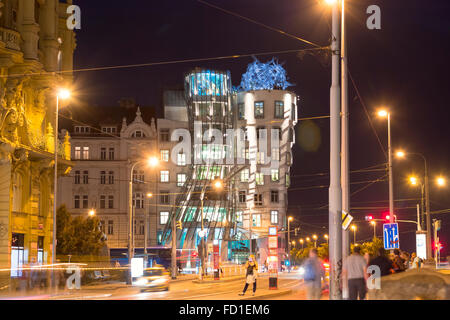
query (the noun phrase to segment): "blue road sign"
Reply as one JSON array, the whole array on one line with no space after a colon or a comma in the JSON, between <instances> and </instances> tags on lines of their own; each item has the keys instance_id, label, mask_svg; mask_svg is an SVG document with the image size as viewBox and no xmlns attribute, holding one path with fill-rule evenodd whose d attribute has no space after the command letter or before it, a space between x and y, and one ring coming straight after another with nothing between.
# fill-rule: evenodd
<instances>
[{"instance_id":1,"label":"blue road sign","mask_svg":"<svg viewBox=\"0 0 450 320\"><path fill-rule=\"evenodd\" d=\"M399 249L399 236L398 225L397 223L393 223L391 224L384 224L383 226L384 242L384 247L386 250L395 249Z\"/></svg>"}]
</instances>

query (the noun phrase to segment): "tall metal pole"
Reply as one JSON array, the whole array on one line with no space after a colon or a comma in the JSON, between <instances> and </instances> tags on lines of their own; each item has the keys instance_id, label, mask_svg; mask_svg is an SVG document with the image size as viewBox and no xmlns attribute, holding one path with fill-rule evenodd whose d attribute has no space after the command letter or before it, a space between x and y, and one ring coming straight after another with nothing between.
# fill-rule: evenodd
<instances>
[{"instance_id":1,"label":"tall metal pole","mask_svg":"<svg viewBox=\"0 0 450 320\"><path fill-rule=\"evenodd\" d=\"M424 160L425 166L425 191L426 219L426 223L427 253L427 259L431 257L432 253L431 227L430 208L429 187L428 168L426 158L422 156Z\"/></svg>"},{"instance_id":2,"label":"tall metal pole","mask_svg":"<svg viewBox=\"0 0 450 320\"><path fill-rule=\"evenodd\" d=\"M389 210L390 214L389 215L389 219L391 224L394 223L394 206L393 185L393 176L392 155L391 134L390 112L388 112L388 155L389 177Z\"/></svg>"},{"instance_id":3,"label":"tall metal pole","mask_svg":"<svg viewBox=\"0 0 450 320\"><path fill-rule=\"evenodd\" d=\"M341 0L341 96L341 106L342 114L341 123L342 127L341 129L342 135L341 176L342 198L342 210L346 212L350 212L349 165L349 119L348 96L348 84L347 53L346 27L345 12L345 0ZM344 259L350 255L350 247L349 230L342 230L342 258ZM343 299L349 299L348 290L348 286L347 279L342 278L342 290Z\"/></svg>"},{"instance_id":4,"label":"tall metal pole","mask_svg":"<svg viewBox=\"0 0 450 320\"><path fill-rule=\"evenodd\" d=\"M128 254L130 267L129 271L128 284L132 284L131 269L131 260L134 256L133 239L133 206L132 201L133 179L133 172L135 167L138 162L135 162L131 167L130 173L129 188L129 206L128 210L129 218L128 242Z\"/></svg>"},{"instance_id":5,"label":"tall metal pole","mask_svg":"<svg viewBox=\"0 0 450 320\"><path fill-rule=\"evenodd\" d=\"M201 258L201 262L200 260L201 265L201 269L199 275L199 280L203 280L204 267L205 257L204 258L205 253L204 246L205 248L204 231L204 209L203 202L204 192L202 192L201 197L202 195L201 204L201 236L202 234L201 241L201 254L199 255Z\"/></svg>"},{"instance_id":6,"label":"tall metal pole","mask_svg":"<svg viewBox=\"0 0 450 320\"><path fill-rule=\"evenodd\" d=\"M288 259L290 265L291 260L290 253L291 242L290 241L290 221L288 217L288 243L287 247L288 253L287 251L288 255Z\"/></svg>"},{"instance_id":7,"label":"tall metal pole","mask_svg":"<svg viewBox=\"0 0 450 320\"><path fill-rule=\"evenodd\" d=\"M340 76L340 40L339 13L338 2L333 3L332 14L332 38L331 43L332 65L332 82L330 92L330 176L329 199L329 226L330 246L329 250L330 256L330 300L342 300L342 295L340 288L340 281L342 266L342 208L341 169L341 119L340 114L341 110L340 105L340 85L339 80Z\"/></svg>"},{"instance_id":8,"label":"tall metal pole","mask_svg":"<svg viewBox=\"0 0 450 320\"><path fill-rule=\"evenodd\" d=\"M52 251L52 264L56 263L56 229L57 223L56 225L57 209L57 174L58 152L58 134L59 128L58 130L59 107L59 94L56 97L56 116L55 121L54 144L54 187L53 210L53 228Z\"/></svg>"},{"instance_id":9,"label":"tall metal pole","mask_svg":"<svg viewBox=\"0 0 450 320\"><path fill-rule=\"evenodd\" d=\"M173 216L172 219L172 240L171 259L171 267L172 271L171 273L172 279L176 279L177 273L176 253L176 234L177 230L176 229L175 216Z\"/></svg>"},{"instance_id":10,"label":"tall metal pole","mask_svg":"<svg viewBox=\"0 0 450 320\"><path fill-rule=\"evenodd\" d=\"M420 206L421 205L417 204L417 231L421 231L422 229L421 230L420 214Z\"/></svg>"}]
</instances>

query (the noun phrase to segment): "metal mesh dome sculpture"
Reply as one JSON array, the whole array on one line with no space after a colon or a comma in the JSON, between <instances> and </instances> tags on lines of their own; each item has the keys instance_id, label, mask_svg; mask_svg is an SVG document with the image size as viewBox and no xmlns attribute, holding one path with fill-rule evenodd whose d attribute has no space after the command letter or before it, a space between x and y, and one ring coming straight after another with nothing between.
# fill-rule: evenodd
<instances>
[{"instance_id":1,"label":"metal mesh dome sculpture","mask_svg":"<svg viewBox=\"0 0 450 320\"><path fill-rule=\"evenodd\" d=\"M239 90L245 91L256 90L267 90L280 89L284 90L288 87L294 85L287 81L287 77L285 69L278 62L274 57L269 61L265 63L260 62L257 58L254 58L254 62L248 65L246 73L243 74Z\"/></svg>"}]
</instances>

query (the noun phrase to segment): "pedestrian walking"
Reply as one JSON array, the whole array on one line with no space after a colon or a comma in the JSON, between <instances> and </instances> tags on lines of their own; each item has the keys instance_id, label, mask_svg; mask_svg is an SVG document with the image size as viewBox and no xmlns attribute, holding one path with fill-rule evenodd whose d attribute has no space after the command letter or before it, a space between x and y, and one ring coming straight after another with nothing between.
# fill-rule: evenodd
<instances>
[{"instance_id":1,"label":"pedestrian walking","mask_svg":"<svg viewBox=\"0 0 450 320\"><path fill-rule=\"evenodd\" d=\"M304 273L303 277L306 289L307 300L320 300L322 291L322 279L325 275L325 271L322 262L318 257L317 253L317 249L314 248L309 251L309 257L303 265Z\"/></svg>"},{"instance_id":2,"label":"pedestrian walking","mask_svg":"<svg viewBox=\"0 0 450 320\"><path fill-rule=\"evenodd\" d=\"M366 283L368 277L367 272L367 264L365 259L360 253L361 248L359 246L355 246L352 254L347 257L344 261L343 270L343 277L347 279L348 281L349 299L352 300L364 300L366 294L367 288Z\"/></svg>"},{"instance_id":3,"label":"pedestrian walking","mask_svg":"<svg viewBox=\"0 0 450 320\"><path fill-rule=\"evenodd\" d=\"M378 266L380 269L381 276L385 276L394 273L392 262L386 255L385 250L384 248L379 248L377 256L369 261L368 265L370 266L373 265Z\"/></svg>"},{"instance_id":4,"label":"pedestrian walking","mask_svg":"<svg viewBox=\"0 0 450 320\"><path fill-rule=\"evenodd\" d=\"M410 268L413 269L419 269L421 266L420 262L420 258L417 256L415 252L414 251L411 255Z\"/></svg>"},{"instance_id":5,"label":"pedestrian walking","mask_svg":"<svg viewBox=\"0 0 450 320\"><path fill-rule=\"evenodd\" d=\"M395 273L401 272L405 271L404 261L400 256L400 251L397 249L395 249L394 252L393 262L393 266Z\"/></svg>"},{"instance_id":6,"label":"pedestrian walking","mask_svg":"<svg viewBox=\"0 0 450 320\"><path fill-rule=\"evenodd\" d=\"M238 294L241 296L244 296L250 284L253 284L253 291L252 295L254 296L255 295L257 283L256 284L257 278L257 276L258 266L254 255L250 255L245 265L246 273L246 282L242 293Z\"/></svg>"}]
</instances>

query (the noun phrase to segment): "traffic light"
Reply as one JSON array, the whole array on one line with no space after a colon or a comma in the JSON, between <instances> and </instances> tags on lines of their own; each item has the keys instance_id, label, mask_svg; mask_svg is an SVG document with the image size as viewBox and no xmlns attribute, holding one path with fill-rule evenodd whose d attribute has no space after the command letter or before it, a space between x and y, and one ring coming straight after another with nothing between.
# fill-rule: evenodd
<instances>
[{"instance_id":1,"label":"traffic light","mask_svg":"<svg viewBox=\"0 0 450 320\"><path fill-rule=\"evenodd\" d=\"M176 224L177 229L182 229L182 221L180 220L178 220Z\"/></svg>"},{"instance_id":2,"label":"traffic light","mask_svg":"<svg viewBox=\"0 0 450 320\"><path fill-rule=\"evenodd\" d=\"M370 222L371 221L373 220L373 216L371 215L367 215L369 216L365 216L365 220Z\"/></svg>"}]
</instances>

